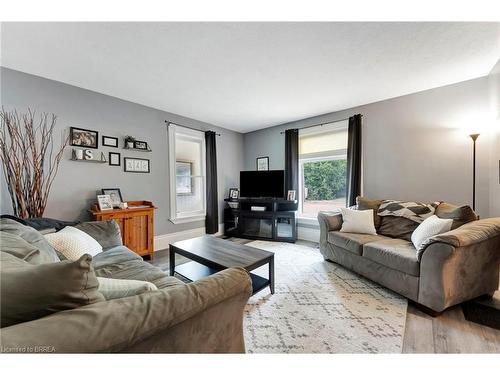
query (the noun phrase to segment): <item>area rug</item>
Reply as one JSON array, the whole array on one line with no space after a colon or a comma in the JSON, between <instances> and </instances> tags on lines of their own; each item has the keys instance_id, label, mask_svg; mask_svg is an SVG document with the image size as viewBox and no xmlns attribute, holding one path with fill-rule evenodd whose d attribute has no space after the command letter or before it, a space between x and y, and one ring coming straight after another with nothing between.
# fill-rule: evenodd
<instances>
[{"instance_id":1,"label":"area rug","mask_svg":"<svg viewBox=\"0 0 500 375\"><path fill-rule=\"evenodd\" d=\"M275 253L276 291L272 296L268 288L251 297L245 311L245 340L247 353L401 353L406 316L407 300L397 294L335 264L324 260L318 249L302 245L262 241L253 241L246 245L270 251ZM267 277L267 266L254 271L259 275Z\"/></svg>"}]
</instances>

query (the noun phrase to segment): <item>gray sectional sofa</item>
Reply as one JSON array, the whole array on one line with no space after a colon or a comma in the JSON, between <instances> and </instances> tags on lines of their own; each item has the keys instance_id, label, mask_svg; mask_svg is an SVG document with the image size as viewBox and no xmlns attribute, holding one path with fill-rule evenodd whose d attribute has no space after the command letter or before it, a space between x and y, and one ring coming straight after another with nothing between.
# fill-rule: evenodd
<instances>
[{"instance_id":1,"label":"gray sectional sofa","mask_svg":"<svg viewBox=\"0 0 500 375\"><path fill-rule=\"evenodd\" d=\"M392 236L380 234L380 228L384 228L384 218L379 217L375 219L378 234L374 235L340 232L342 225L342 217L340 213L332 212L321 212L318 216L320 227L320 250L325 259L335 262L402 295L436 313L456 304L487 294L491 295L498 289L499 281L500 247L500 218L492 218L480 220L473 220L464 224L458 216L451 231L433 237L418 260L414 245L408 240L408 231L402 230L401 239L387 231L381 231ZM458 212L461 208L442 202L436 210L436 216L450 217L450 212ZM377 209L377 201L372 201L365 208Z\"/></svg>"},{"instance_id":2,"label":"gray sectional sofa","mask_svg":"<svg viewBox=\"0 0 500 375\"><path fill-rule=\"evenodd\" d=\"M246 270L236 268L228 269L196 282L185 284L176 278L169 276L160 269L146 262L140 257L122 245L119 229L114 221L85 223L76 226L95 238L103 247L103 251L92 258L87 278L96 276L119 279L145 280L155 284L159 290L138 295L105 301L95 288L89 289L97 302L71 309L69 300L77 301L75 294L60 303L44 308L58 310L42 317L12 325L4 326L0 330L1 351L8 353L45 351L59 353L133 352L138 353L154 352L159 353L241 353L245 351L243 332L243 310L252 291L251 280ZM44 266L48 263L67 262L47 255L51 251L48 244L38 231L12 220L1 218L0 231L2 235L1 251L2 259L18 262L31 262L30 267ZM54 280L43 285L26 285L14 293L30 293L31 288L44 299L44 291L39 289L52 285L60 287L61 280ZM17 273L2 263L2 284L9 284L5 278Z\"/></svg>"}]
</instances>

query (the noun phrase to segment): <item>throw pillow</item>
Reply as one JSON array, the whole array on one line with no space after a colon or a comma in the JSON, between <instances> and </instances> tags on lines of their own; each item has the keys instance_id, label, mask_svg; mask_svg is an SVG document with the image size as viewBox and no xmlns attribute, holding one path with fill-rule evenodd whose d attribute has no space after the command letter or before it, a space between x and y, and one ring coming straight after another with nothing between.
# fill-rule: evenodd
<instances>
[{"instance_id":1,"label":"throw pillow","mask_svg":"<svg viewBox=\"0 0 500 375\"><path fill-rule=\"evenodd\" d=\"M366 210L371 209L373 210L374 222L375 228L378 230L381 224L381 218L378 214L378 210L380 206L383 202L383 200L375 200L369 199L365 197L358 196L356 199L357 205L357 209L360 210Z\"/></svg>"},{"instance_id":2,"label":"throw pillow","mask_svg":"<svg viewBox=\"0 0 500 375\"><path fill-rule=\"evenodd\" d=\"M460 207L446 202L441 202L436 209L435 213L439 218L446 219L453 219L452 229L455 229L469 222L473 221L478 220L478 217L471 207L467 205L461 206Z\"/></svg>"},{"instance_id":3,"label":"throw pillow","mask_svg":"<svg viewBox=\"0 0 500 375\"><path fill-rule=\"evenodd\" d=\"M85 254L89 254L94 256L102 251L102 246L93 238L84 232L74 227L68 226L58 232L45 235L45 237L50 244L67 259L75 261Z\"/></svg>"},{"instance_id":4,"label":"throw pillow","mask_svg":"<svg viewBox=\"0 0 500 375\"><path fill-rule=\"evenodd\" d=\"M353 210L345 208L341 208L342 218L343 222L341 227L340 232L345 232L366 234L370 234L377 235L376 230L374 224L373 214L373 210L366 210L362 211L358 210Z\"/></svg>"},{"instance_id":5,"label":"throw pillow","mask_svg":"<svg viewBox=\"0 0 500 375\"><path fill-rule=\"evenodd\" d=\"M378 230L378 234L389 237L394 238L404 239L411 242L411 235L416 228L418 227L419 223L403 217L389 216L383 216L381 219L381 224Z\"/></svg>"},{"instance_id":6,"label":"throw pillow","mask_svg":"<svg viewBox=\"0 0 500 375\"><path fill-rule=\"evenodd\" d=\"M1 312L0 327L4 327L40 318L56 312L75 308L89 304L104 301L104 297L98 291L98 282L91 264L92 257L86 254L75 262L65 261L33 265L8 253L0 252L0 303L2 307Z\"/></svg>"},{"instance_id":7,"label":"throw pillow","mask_svg":"<svg viewBox=\"0 0 500 375\"><path fill-rule=\"evenodd\" d=\"M417 259L420 251L421 253L426 245L426 241L430 238L436 235L449 231L451 228L453 221L452 219L440 219L435 214L422 222L415 230L411 236L411 240L417 250Z\"/></svg>"},{"instance_id":8,"label":"throw pillow","mask_svg":"<svg viewBox=\"0 0 500 375\"><path fill-rule=\"evenodd\" d=\"M138 280L116 279L109 278L97 277L99 284L98 292L102 293L105 299L108 300L127 297L137 295L144 293L159 290L152 282Z\"/></svg>"},{"instance_id":9,"label":"throw pillow","mask_svg":"<svg viewBox=\"0 0 500 375\"><path fill-rule=\"evenodd\" d=\"M417 202L405 201L388 200L384 200L380 206L378 211L378 215L383 216L388 216L403 217L416 222L419 223L423 222L425 219L433 215L437 206L439 205L439 202L436 202L429 204Z\"/></svg>"},{"instance_id":10,"label":"throw pillow","mask_svg":"<svg viewBox=\"0 0 500 375\"><path fill-rule=\"evenodd\" d=\"M59 262L59 258L55 250L47 241L44 236L35 229L20 223L14 220L5 218L0 218L0 231L12 234L18 236L31 245L35 247L40 251L38 264L39 263Z\"/></svg>"}]
</instances>

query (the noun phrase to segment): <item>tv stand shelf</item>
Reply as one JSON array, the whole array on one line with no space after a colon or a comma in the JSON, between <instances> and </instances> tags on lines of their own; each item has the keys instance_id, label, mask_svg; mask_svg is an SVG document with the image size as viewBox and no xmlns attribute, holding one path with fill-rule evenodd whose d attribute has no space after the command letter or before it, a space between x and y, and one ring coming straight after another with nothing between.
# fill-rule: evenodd
<instances>
[{"instance_id":1,"label":"tv stand shelf","mask_svg":"<svg viewBox=\"0 0 500 375\"><path fill-rule=\"evenodd\" d=\"M252 239L257 239L274 241L295 242L297 236L296 213L298 206L298 202L283 199L269 198L241 198L237 200L224 199L227 202L234 202L239 204L237 208L226 207L224 211L224 232L225 236Z\"/></svg>"}]
</instances>

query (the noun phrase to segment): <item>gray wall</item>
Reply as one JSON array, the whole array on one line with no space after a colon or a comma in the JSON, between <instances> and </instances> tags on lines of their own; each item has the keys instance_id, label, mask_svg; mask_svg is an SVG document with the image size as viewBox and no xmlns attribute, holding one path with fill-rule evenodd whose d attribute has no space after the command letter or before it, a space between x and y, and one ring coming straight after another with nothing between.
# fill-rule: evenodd
<instances>
[{"instance_id":1,"label":"gray wall","mask_svg":"<svg viewBox=\"0 0 500 375\"><path fill-rule=\"evenodd\" d=\"M169 221L169 191L167 159L167 140L165 120L203 130L214 130L222 135L217 137L218 155L218 184L220 203L220 212L219 219L222 223L223 198L227 195L229 187L238 186L239 174L243 164L243 138L242 134L217 127L209 124L111 97L87 90L1 67L0 73L1 87L1 102L5 109L17 109L20 113L29 107L39 112L47 112L57 114L58 118L55 138L59 143L63 133L73 126L99 131L99 151L104 151L106 155L109 151L120 152L121 156L144 157L151 159L151 174L124 173L122 167L112 167L106 164L79 163L70 161L71 147L67 148L65 156L51 191L45 216L61 219L71 220L88 218L87 210L95 199L96 191L104 187L120 187L125 200L152 200L158 208L155 214L155 234L160 235L204 226L204 221L175 225ZM119 149L101 146L101 135L122 137L129 134L148 142L154 152L148 154L123 150L121 138ZM0 213L11 213L11 205L3 176L1 176L2 184L0 207Z\"/></svg>"},{"instance_id":2,"label":"gray wall","mask_svg":"<svg viewBox=\"0 0 500 375\"><path fill-rule=\"evenodd\" d=\"M245 155L245 168L249 170L255 169L255 158L261 156L270 156L270 169L284 169L284 135L279 134L281 130L289 128L300 128L304 126L343 119L357 113L363 114L363 150L364 194L369 197L379 198L408 199L425 201L444 200L456 203L471 204L472 180L471 140L467 137L468 131L464 128L480 123L489 109L489 99L488 76L460 83L391 99L323 115L249 133L244 135ZM489 161L490 139L483 136L478 139L477 210L482 216L489 216Z\"/></svg>"},{"instance_id":3,"label":"gray wall","mask_svg":"<svg viewBox=\"0 0 500 375\"><path fill-rule=\"evenodd\" d=\"M494 120L493 121L493 125L495 128L491 135L492 139L490 157L490 216L500 217L500 137L500 59L489 74L490 92L491 99L490 102Z\"/></svg>"}]
</instances>

